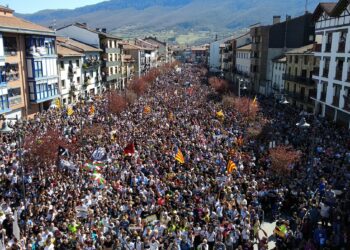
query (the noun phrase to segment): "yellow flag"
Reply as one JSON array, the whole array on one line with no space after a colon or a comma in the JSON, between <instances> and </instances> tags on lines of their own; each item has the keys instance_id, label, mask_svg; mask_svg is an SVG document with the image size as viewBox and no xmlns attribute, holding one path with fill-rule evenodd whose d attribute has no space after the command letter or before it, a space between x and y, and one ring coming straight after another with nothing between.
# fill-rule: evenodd
<instances>
[{"instance_id":1,"label":"yellow flag","mask_svg":"<svg viewBox=\"0 0 350 250\"><path fill-rule=\"evenodd\" d=\"M74 114L74 111L72 107L69 107L67 111L68 116L70 116Z\"/></svg>"},{"instance_id":2,"label":"yellow flag","mask_svg":"<svg viewBox=\"0 0 350 250\"><path fill-rule=\"evenodd\" d=\"M227 166L227 172L230 174L237 168L236 164L231 160L229 160Z\"/></svg>"},{"instance_id":3,"label":"yellow flag","mask_svg":"<svg viewBox=\"0 0 350 250\"><path fill-rule=\"evenodd\" d=\"M59 98L57 98L55 102L55 105L58 107L56 108L61 108L61 103Z\"/></svg>"},{"instance_id":4,"label":"yellow flag","mask_svg":"<svg viewBox=\"0 0 350 250\"><path fill-rule=\"evenodd\" d=\"M218 118L224 118L224 114L222 110L221 110L217 112L216 115Z\"/></svg>"},{"instance_id":5,"label":"yellow flag","mask_svg":"<svg viewBox=\"0 0 350 250\"><path fill-rule=\"evenodd\" d=\"M95 111L95 109L94 105L92 105L89 110L89 114L92 115L94 115Z\"/></svg>"},{"instance_id":6,"label":"yellow flag","mask_svg":"<svg viewBox=\"0 0 350 250\"><path fill-rule=\"evenodd\" d=\"M183 155L181 151L179 150L181 149L178 149L177 154L175 156L175 161L176 159L179 163L184 164L185 162L184 156Z\"/></svg>"},{"instance_id":7,"label":"yellow flag","mask_svg":"<svg viewBox=\"0 0 350 250\"><path fill-rule=\"evenodd\" d=\"M253 100L253 104L254 106L257 102L257 96L255 96Z\"/></svg>"},{"instance_id":8,"label":"yellow flag","mask_svg":"<svg viewBox=\"0 0 350 250\"><path fill-rule=\"evenodd\" d=\"M151 107L150 106L146 106L144 109L144 113L146 113L147 114L151 112Z\"/></svg>"}]
</instances>

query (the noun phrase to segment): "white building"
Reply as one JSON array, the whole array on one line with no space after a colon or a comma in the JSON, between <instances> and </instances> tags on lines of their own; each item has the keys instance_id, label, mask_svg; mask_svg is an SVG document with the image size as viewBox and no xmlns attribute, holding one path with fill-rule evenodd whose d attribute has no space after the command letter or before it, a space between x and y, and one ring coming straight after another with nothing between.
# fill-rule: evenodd
<instances>
[{"instance_id":1,"label":"white building","mask_svg":"<svg viewBox=\"0 0 350 250\"><path fill-rule=\"evenodd\" d=\"M283 78L284 73L285 75L287 62L285 55L282 55L272 60L272 73L271 71L272 78L271 76L272 82L272 87L274 91L275 94L281 93L281 92L284 88L285 81Z\"/></svg>"},{"instance_id":2,"label":"white building","mask_svg":"<svg viewBox=\"0 0 350 250\"><path fill-rule=\"evenodd\" d=\"M57 49L59 58L58 61L58 67L60 83L59 86L61 103L64 105L68 105L69 104L74 103L83 97L83 89L82 70L82 66L84 54L80 53L76 51L65 47L57 43Z\"/></svg>"},{"instance_id":3,"label":"white building","mask_svg":"<svg viewBox=\"0 0 350 250\"><path fill-rule=\"evenodd\" d=\"M220 52L221 50L222 45L226 42L233 39L233 37L229 37L227 38L210 43L209 54L209 61L208 59L209 67L209 71L214 72L219 72L221 68L222 62L222 57Z\"/></svg>"},{"instance_id":4,"label":"white building","mask_svg":"<svg viewBox=\"0 0 350 250\"><path fill-rule=\"evenodd\" d=\"M249 76L251 64L251 44L250 44L239 47L236 50L236 69L237 73L242 74L242 75L247 77L248 78Z\"/></svg>"},{"instance_id":5,"label":"white building","mask_svg":"<svg viewBox=\"0 0 350 250\"><path fill-rule=\"evenodd\" d=\"M350 124L350 59L350 13L350 8L348 0L341 0L337 3L320 3L314 13L316 40L318 42L315 46L315 57L320 58L320 68L314 71L313 77L317 84L317 94L315 108L317 114L328 117L329 119L343 123L349 126Z\"/></svg>"}]
</instances>

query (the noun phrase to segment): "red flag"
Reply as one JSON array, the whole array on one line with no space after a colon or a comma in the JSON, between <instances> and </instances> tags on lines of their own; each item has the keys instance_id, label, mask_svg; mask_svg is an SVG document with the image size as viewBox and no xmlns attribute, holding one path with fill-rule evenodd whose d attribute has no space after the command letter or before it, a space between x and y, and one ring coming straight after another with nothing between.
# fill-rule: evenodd
<instances>
[{"instance_id":1,"label":"red flag","mask_svg":"<svg viewBox=\"0 0 350 250\"><path fill-rule=\"evenodd\" d=\"M125 147L123 152L125 156L126 155L131 156L135 153L135 147L133 142L131 143L130 143Z\"/></svg>"}]
</instances>

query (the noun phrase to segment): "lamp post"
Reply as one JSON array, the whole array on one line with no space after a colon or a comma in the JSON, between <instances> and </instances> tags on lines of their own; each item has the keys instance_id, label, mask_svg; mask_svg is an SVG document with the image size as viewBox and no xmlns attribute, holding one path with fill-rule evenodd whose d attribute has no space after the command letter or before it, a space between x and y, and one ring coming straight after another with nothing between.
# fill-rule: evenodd
<instances>
[{"instance_id":1,"label":"lamp post","mask_svg":"<svg viewBox=\"0 0 350 250\"><path fill-rule=\"evenodd\" d=\"M238 82L238 97L241 97L241 84L243 85L242 90L247 90L247 88L245 84L245 82L243 78L240 78Z\"/></svg>"}]
</instances>

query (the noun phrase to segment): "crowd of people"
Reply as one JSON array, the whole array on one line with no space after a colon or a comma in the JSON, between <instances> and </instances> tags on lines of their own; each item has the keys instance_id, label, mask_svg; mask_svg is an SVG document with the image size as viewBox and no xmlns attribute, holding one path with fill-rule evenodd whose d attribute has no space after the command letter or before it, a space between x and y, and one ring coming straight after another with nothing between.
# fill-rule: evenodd
<instances>
[{"instance_id":1,"label":"crowd of people","mask_svg":"<svg viewBox=\"0 0 350 250\"><path fill-rule=\"evenodd\" d=\"M258 97L261 108L259 114L268 121L264 126L271 127L273 134L247 139L247 129L250 123L244 122L237 110L225 108L219 98L212 99L213 89L206 84L204 71L192 65L182 65L180 70L173 70L158 77L147 91L118 115L109 115L104 95L92 97L94 104L81 104L73 108L74 113L67 115L67 110L53 108L22 124L21 131L26 136L54 128L72 145L79 144L75 153L64 150L58 153L58 164L34 166L21 165L20 156L26 157L26 151L22 152L18 142L18 128L14 124L14 132L1 135L0 146L0 217L1 235L0 242L3 249L29 249L33 250L70 249L92 250L97 249L154 250L161 249L178 250L247 249L267 249L270 236L261 226L262 222L277 220L276 249L350 249L349 238L350 209L349 204L349 134L347 129L337 128L332 123L312 116L308 117L311 127L308 131L294 126L300 119L299 112L274 102L269 98ZM270 172L269 147L272 137L277 145L290 145L302 152L302 157L292 168L290 178L278 178ZM235 163L235 170L228 172L227 166L229 160ZM180 151L184 157L184 164L174 158ZM225 116L219 120L217 114L220 109Z\"/></svg>"}]
</instances>

